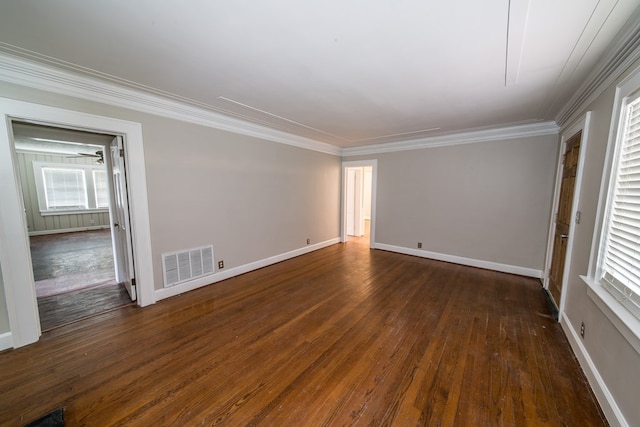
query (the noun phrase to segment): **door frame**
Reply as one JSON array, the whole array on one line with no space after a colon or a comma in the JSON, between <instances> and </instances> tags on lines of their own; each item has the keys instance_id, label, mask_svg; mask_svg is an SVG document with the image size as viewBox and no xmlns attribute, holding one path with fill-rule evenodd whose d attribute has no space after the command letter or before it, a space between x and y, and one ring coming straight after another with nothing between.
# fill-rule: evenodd
<instances>
[{"instance_id":1,"label":"door frame","mask_svg":"<svg viewBox=\"0 0 640 427\"><path fill-rule=\"evenodd\" d=\"M353 167L372 167L371 190L371 208L370 231L370 241L369 246L372 250L376 248L375 241L376 218L377 192L377 159L368 159L370 160L348 161L342 161L342 178L341 217L341 242L344 243L347 241L347 217L346 213L347 203L347 169Z\"/></svg>"},{"instance_id":2,"label":"door frame","mask_svg":"<svg viewBox=\"0 0 640 427\"><path fill-rule=\"evenodd\" d=\"M99 133L123 135L127 149L125 150L128 185L131 228L135 270L139 294L138 305L143 306L155 303L151 241L142 131L142 125L138 123L5 98L0 98L0 191L0 207L0 256L11 338L11 346L15 348L38 341L41 334L28 237L22 196L17 169L11 122L15 120Z\"/></svg>"},{"instance_id":3,"label":"door frame","mask_svg":"<svg viewBox=\"0 0 640 427\"><path fill-rule=\"evenodd\" d=\"M564 311L567 283L570 276L571 265L570 261L572 257L574 238L582 183L582 177L587 146L589 138L589 126L591 118L591 111L587 111L585 115L578 119L571 125L567 127L561 133L561 142L558 155L556 176L552 208L549 222L548 237L543 278L543 287L549 294L549 274L551 267L553 254L556 223L555 218L559 208L559 202L563 173L563 157L565 153L567 141L578 132L582 131L573 197L571 204L571 219L569 227L569 235L567 239L567 249L565 254L563 275L561 281L561 294L559 302L553 301L557 304L558 314L558 321Z\"/></svg>"}]
</instances>

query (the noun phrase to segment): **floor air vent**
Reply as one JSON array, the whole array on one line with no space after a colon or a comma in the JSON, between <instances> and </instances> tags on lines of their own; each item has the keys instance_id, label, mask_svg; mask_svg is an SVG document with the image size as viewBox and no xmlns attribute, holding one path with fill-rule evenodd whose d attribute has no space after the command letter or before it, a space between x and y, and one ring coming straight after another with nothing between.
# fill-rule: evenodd
<instances>
[{"instance_id":1,"label":"floor air vent","mask_svg":"<svg viewBox=\"0 0 640 427\"><path fill-rule=\"evenodd\" d=\"M204 247L162 254L164 278L164 286L165 288L203 276L214 273L213 246Z\"/></svg>"}]
</instances>

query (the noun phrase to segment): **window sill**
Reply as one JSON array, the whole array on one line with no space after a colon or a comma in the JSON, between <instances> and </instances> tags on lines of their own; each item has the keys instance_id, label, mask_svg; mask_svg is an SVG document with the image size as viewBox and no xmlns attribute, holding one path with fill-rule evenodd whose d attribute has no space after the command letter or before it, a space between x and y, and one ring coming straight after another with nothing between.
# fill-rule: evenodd
<instances>
[{"instance_id":1,"label":"window sill","mask_svg":"<svg viewBox=\"0 0 640 427\"><path fill-rule=\"evenodd\" d=\"M106 208L102 209L80 209L60 210L44 211L40 211L40 216L54 216L67 215L86 214L103 213L107 213L110 211Z\"/></svg>"},{"instance_id":2,"label":"window sill","mask_svg":"<svg viewBox=\"0 0 640 427\"><path fill-rule=\"evenodd\" d=\"M633 315L607 290L593 279L585 276L580 276L583 281L588 285L587 294L602 312L625 338L638 354L640 354L640 320Z\"/></svg>"}]
</instances>

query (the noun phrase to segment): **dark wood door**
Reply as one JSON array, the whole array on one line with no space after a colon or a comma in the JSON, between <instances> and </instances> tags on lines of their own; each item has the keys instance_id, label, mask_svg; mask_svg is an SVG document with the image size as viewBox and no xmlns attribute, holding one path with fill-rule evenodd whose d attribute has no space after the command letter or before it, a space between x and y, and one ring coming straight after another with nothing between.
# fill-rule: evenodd
<instances>
[{"instance_id":1,"label":"dark wood door","mask_svg":"<svg viewBox=\"0 0 640 427\"><path fill-rule=\"evenodd\" d=\"M566 142L566 146L565 153L563 157L563 167L562 180L558 208L556 215L554 241L551 266L549 273L549 291L557 308L559 308L563 285L562 280L564 272L570 226L573 199L578 162L582 131L579 131Z\"/></svg>"}]
</instances>

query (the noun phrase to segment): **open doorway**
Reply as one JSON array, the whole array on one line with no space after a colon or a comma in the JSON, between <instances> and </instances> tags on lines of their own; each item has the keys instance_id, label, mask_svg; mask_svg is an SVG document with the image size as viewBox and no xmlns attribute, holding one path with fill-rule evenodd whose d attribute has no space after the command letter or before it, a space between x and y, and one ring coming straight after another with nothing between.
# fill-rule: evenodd
<instances>
[{"instance_id":1,"label":"open doorway","mask_svg":"<svg viewBox=\"0 0 640 427\"><path fill-rule=\"evenodd\" d=\"M343 162L343 207L342 242L356 242L367 244L371 248L375 248L375 206L377 161L372 159L367 161Z\"/></svg>"},{"instance_id":2,"label":"open doorway","mask_svg":"<svg viewBox=\"0 0 640 427\"><path fill-rule=\"evenodd\" d=\"M112 146L118 144L117 136L78 131L16 121L12 123L18 175L23 198L41 330L44 331L132 303L136 293L130 295L121 274L116 274L128 261L128 257L119 256L117 244L123 246L115 228L125 222L118 218L117 207L122 204L118 198L126 196L126 191L118 193L118 186L113 178L120 169L111 156Z\"/></svg>"}]
</instances>

